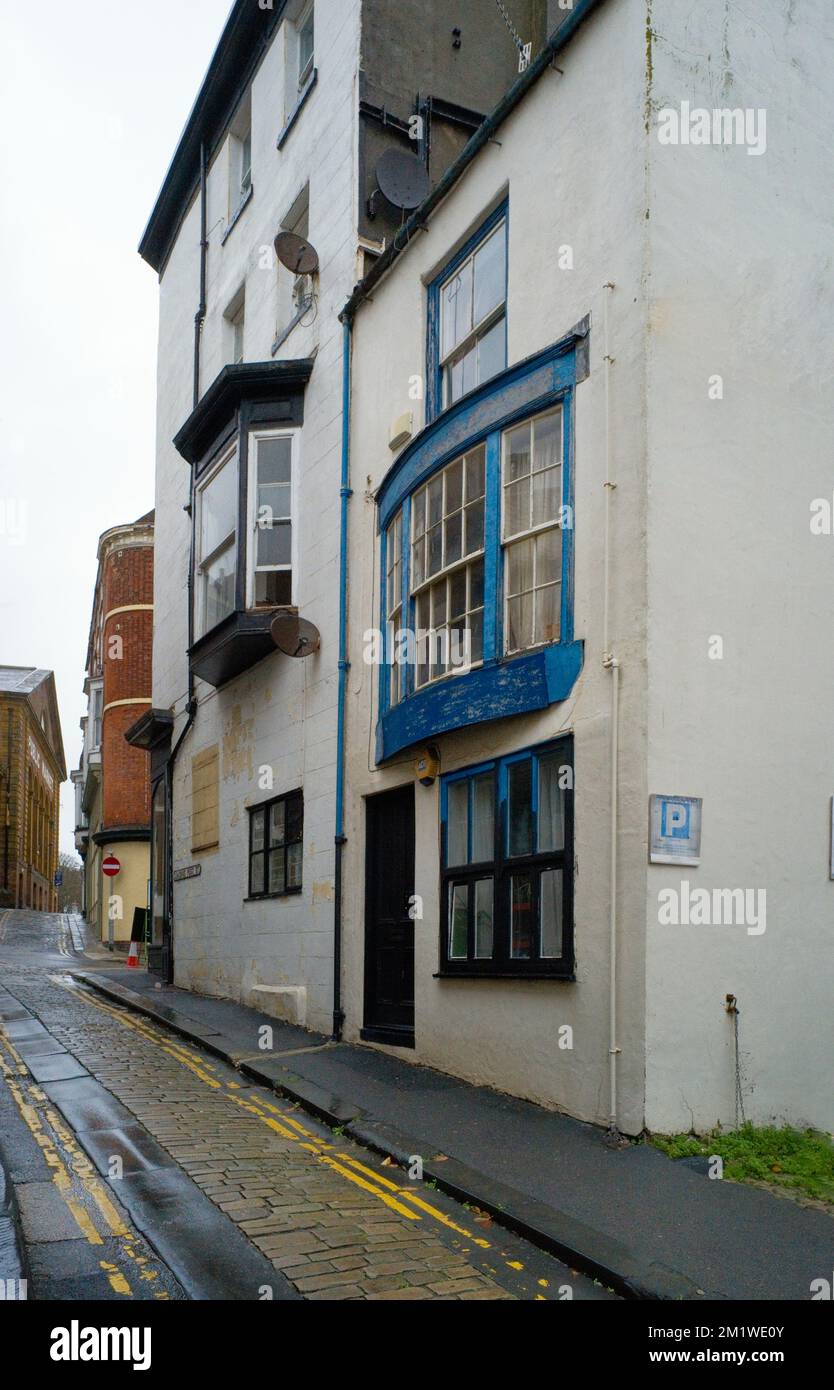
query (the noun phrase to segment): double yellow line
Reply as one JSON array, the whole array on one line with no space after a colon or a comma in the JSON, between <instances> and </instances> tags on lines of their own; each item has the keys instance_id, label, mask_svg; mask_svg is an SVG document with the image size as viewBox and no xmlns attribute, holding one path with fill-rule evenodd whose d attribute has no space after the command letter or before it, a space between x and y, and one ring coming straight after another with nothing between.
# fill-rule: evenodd
<instances>
[{"instance_id":1,"label":"double yellow line","mask_svg":"<svg viewBox=\"0 0 834 1390\"><path fill-rule=\"evenodd\" d=\"M79 1199L75 1179L94 1205L110 1234L119 1240L125 1258L132 1260L139 1266L141 1278L158 1277L155 1272L141 1270L148 1261L135 1252L136 1238L122 1220L87 1156L76 1143L72 1134L49 1104L43 1091L32 1081L25 1063L9 1038L2 1034L0 1038L0 1068L20 1114L42 1152L46 1163L52 1171L52 1180L85 1239L93 1246L103 1246L104 1240L83 1201ZM124 1296L133 1296L133 1291L123 1272L112 1262L101 1260L100 1265L114 1291ZM61 1155L55 1138L69 1157L72 1173ZM156 1296L168 1299L168 1294L161 1290Z\"/></svg>"},{"instance_id":2,"label":"double yellow line","mask_svg":"<svg viewBox=\"0 0 834 1390\"><path fill-rule=\"evenodd\" d=\"M490 1242L457 1223L410 1188L389 1180L351 1155L337 1151L335 1146L318 1138L293 1116L251 1092L247 1100L234 1093L242 1088L235 1082L223 1083L211 1075L216 1067L185 1046L168 1042L146 1021L128 1017L122 1012L74 985L60 983L66 988L72 989L91 1006L111 1016L123 1026L136 1032L187 1068L212 1090L225 1090L225 1097L259 1119L269 1128L285 1139L295 1142L315 1159L358 1187L374 1196L387 1207L409 1221L420 1221L425 1215L486 1251L493 1248ZM519 1263L507 1261L509 1267L520 1269Z\"/></svg>"}]
</instances>

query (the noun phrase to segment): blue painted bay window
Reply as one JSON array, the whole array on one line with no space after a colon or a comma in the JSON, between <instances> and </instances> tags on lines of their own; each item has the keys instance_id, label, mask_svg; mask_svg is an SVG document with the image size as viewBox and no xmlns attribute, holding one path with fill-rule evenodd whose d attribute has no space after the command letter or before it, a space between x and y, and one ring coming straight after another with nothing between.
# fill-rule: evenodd
<instances>
[{"instance_id":1,"label":"blue painted bay window","mask_svg":"<svg viewBox=\"0 0 834 1390\"><path fill-rule=\"evenodd\" d=\"M575 384L587 373L587 323L560 342L484 383L431 422L399 458L382 485L378 500L382 547L382 629L386 639L381 681L377 755L381 761L410 745L455 728L543 708L567 697L582 667L582 644L573 641L573 401Z\"/></svg>"}]
</instances>

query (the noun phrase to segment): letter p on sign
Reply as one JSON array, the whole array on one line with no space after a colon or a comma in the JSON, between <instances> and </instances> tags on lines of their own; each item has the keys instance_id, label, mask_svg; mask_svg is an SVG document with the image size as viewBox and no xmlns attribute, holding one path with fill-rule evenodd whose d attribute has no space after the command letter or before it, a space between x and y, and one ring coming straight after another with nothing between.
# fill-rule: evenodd
<instances>
[{"instance_id":1,"label":"letter p on sign","mask_svg":"<svg viewBox=\"0 0 834 1390\"><path fill-rule=\"evenodd\" d=\"M662 832L664 837L676 839L688 839L690 832L690 809L687 803L667 801L663 803Z\"/></svg>"}]
</instances>

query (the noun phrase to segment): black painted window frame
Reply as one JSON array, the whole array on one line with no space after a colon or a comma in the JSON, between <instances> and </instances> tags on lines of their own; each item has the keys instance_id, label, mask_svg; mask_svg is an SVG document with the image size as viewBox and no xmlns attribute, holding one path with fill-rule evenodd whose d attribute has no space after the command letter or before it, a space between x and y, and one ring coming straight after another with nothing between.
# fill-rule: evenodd
<instances>
[{"instance_id":1,"label":"black painted window frame","mask_svg":"<svg viewBox=\"0 0 834 1390\"><path fill-rule=\"evenodd\" d=\"M248 900L259 900L292 896L302 893L303 883L303 842L304 818L303 789L295 789L249 807L248 848L248 868L247 891ZM285 805L285 832L289 819L290 806L297 807L299 833L283 840L279 845L269 846L269 830L272 808L281 803ZM302 845L301 878L297 884L287 886L287 849L294 844ZM284 864L284 889L270 892L268 886L270 879L270 858L276 854L282 854ZM253 850L253 836L255 815L264 814L264 849ZM253 890L253 862L256 857L264 860L263 891Z\"/></svg>"},{"instance_id":2,"label":"black painted window frame","mask_svg":"<svg viewBox=\"0 0 834 1390\"><path fill-rule=\"evenodd\" d=\"M528 757L539 759L557 753L563 766L570 766L573 781L574 757L573 735L564 735L547 743L519 750L444 778L441 816L439 977L456 978L575 979L574 926L574 786L564 788L564 849L510 856L506 768ZM532 918L538 922L542 872L558 868L562 873L562 955L557 958L537 955L529 959L514 958L510 955L512 922L510 887L512 875L527 872L534 876ZM493 859L459 865L447 865L448 815L448 787L455 782L468 781L489 773L493 777ZM491 959L475 958L474 883L491 876L494 882L493 911L494 950ZM450 913L454 886L464 884L469 886L467 958L450 956ZM535 845L537 826L535 813L532 820L532 837Z\"/></svg>"}]
</instances>

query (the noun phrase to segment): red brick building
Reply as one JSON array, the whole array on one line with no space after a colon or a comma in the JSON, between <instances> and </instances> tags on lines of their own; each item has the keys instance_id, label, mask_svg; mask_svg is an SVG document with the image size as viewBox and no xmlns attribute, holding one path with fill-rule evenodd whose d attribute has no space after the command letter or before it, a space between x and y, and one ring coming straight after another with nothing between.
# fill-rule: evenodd
<instances>
[{"instance_id":1,"label":"red brick building","mask_svg":"<svg viewBox=\"0 0 834 1390\"><path fill-rule=\"evenodd\" d=\"M124 734L151 705L153 618L153 511L133 523L108 529L99 540L98 569L88 647L85 688L88 698L88 714L82 721L85 742L81 768L72 776L79 791L75 842L85 862L85 915L104 940L125 944L130 938L135 910L147 908L150 846L150 786L148 753L127 743ZM121 867L113 879L102 876L101 863L106 856L115 856Z\"/></svg>"}]
</instances>

